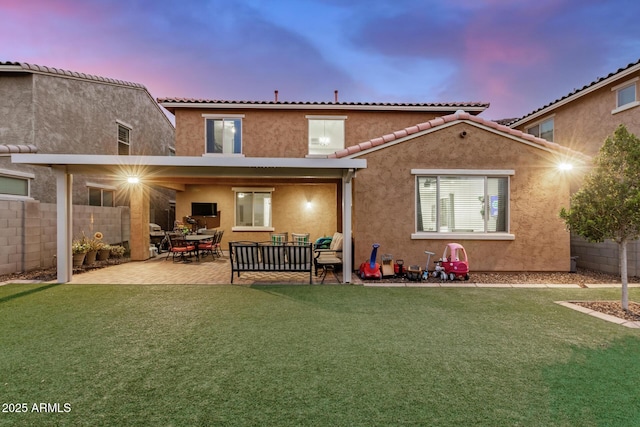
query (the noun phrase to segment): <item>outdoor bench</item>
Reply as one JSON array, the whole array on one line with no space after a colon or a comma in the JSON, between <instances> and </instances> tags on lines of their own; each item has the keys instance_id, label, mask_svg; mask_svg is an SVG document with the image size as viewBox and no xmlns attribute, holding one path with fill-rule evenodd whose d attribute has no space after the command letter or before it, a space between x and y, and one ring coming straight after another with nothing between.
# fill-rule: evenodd
<instances>
[{"instance_id":1,"label":"outdoor bench","mask_svg":"<svg viewBox=\"0 0 640 427\"><path fill-rule=\"evenodd\" d=\"M309 283L312 284L313 253L313 245L310 243L304 243L300 244L290 243L274 244L270 242L237 241L239 242L229 242L229 256L231 264L231 283L233 283L235 272L239 278L241 272L309 272Z\"/></svg>"}]
</instances>

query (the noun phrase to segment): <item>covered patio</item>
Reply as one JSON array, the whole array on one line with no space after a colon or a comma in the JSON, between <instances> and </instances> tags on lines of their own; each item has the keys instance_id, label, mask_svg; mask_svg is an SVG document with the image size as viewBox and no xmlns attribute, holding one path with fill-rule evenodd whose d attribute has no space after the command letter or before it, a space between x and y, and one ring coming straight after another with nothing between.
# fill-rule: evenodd
<instances>
[{"instance_id":1,"label":"covered patio","mask_svg":"<svg viewBox=\"0 0 640 427\"><path fill-rule=\"evenodd\" d=\"M132 261L145 261L150 258L149 245L149 195L144 189L145 184L161 186L181 191L190 183L197 183L205 179L231 180L236 179L276 179L290 182L294 185L299 182L309 182L332 179L340 185L341 205L341 232L346 236L352 236L352 181L358 169L366 169L366 159L352 159L209 157L119 156L69 155L65 154L13 154L11 162L51 168L56 173L57 227L57 283L74 283L71 252L72 238L72 212L73 208L72 191L73 174L98 175L116 180L129 187L131 215L131 227L130 244ZM346 267L352 265L351 238L345 238L343 249L343 262ZM352 283L352 273L350 268L345 268L342 279L346 283ZM223 283L228 283L230 275L228 271ZM141 262L131 262L132 266L141 266ZM189 264L183 267L201 267ZM202 268L207 268L207 263L202 263Z\"/></svg>"},{"instance_id":2,"label":"covered patio","mask_svg":"<svg viewBox=\"0 0 640 427\"><path fill-rule=\"evenodd\" d=\"M218 258L206 257L200 261L187 263L179 262L172 262L171 256L166 261L166 252L144 261L133 261L101 268L97 268L74 275L69 283L74 284L140 284L144 285L163 284L177 284L229 285L231 270L228 256L225 250L224 256ZM240 276L234 275L234 285L245 286L265 284L276 284L309 285L309 273L297 272L293 273L281 272L242 272ZM335 285L340 283L330 272L325 279L323 285ZM320 270L317 276L313 275L313 285L320 285L322 279ZM351 283L361 283L359 278L354 273ZM337 277L344 283L342 271L337 271Z\"/></svg>"}]
</instances>

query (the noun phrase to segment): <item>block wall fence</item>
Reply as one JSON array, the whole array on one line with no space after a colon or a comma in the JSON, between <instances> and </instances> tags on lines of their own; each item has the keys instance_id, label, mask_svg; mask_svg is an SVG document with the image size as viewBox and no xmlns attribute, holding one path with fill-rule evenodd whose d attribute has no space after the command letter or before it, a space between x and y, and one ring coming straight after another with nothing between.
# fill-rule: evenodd
<instances>
[{"instance_id":1,"label":"block wall fence","mask_svg":"<svg viewBox=\"0 0 640 427\"><path fill-rule=\"evenodd\" d=\"M606 241L602 243L590 243L578 236L572 235L571 240L571 255L577 257L576 261L578 268L583 268L619 275L619 256L618 245L613 241ZM627 250L627 271L629 276L640 276L640 242L636 240L628 243Z\"/></svg>"},{"instance_id":2,"label":"block wall fence","mask_svg":"<svg viewBox=\"0 0 640 427\"><path fill-rule=\"evenodd\" d=\"M0 275L34 270L40 268L48 268L56 265L57 240L57 204L43 203L33 200L0 200ZM111 244L128 244L130 237L130 207L102 207L79 205L73 205L73 235L74 239L81 237L83 232L88 238L92 238L95 232L99 231L104 235L103 242Z\"/></svg>"}]
</instances>

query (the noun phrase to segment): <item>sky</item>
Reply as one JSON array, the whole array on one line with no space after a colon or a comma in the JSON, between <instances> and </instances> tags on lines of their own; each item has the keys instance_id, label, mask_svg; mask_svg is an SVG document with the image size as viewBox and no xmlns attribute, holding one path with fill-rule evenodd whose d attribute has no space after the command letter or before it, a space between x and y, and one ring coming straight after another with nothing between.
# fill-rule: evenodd
<instances>
[{"instance_id":1,"label":"sky","mask_svg":"<svg viewBox=\"0 0 640 427\"><path fill-rule=\"evenodd\" d=\"M280 101L334 102L334 90L339 90L339 102L437 103L446 102L480 102L492 104L481 116L491 120L520 117L640 59L639 0L180 0L0 0L0 60L30 63L143 84L154 98L183 98L246 101L272 101L277 89Z\"/></svg>"}]
</instances>

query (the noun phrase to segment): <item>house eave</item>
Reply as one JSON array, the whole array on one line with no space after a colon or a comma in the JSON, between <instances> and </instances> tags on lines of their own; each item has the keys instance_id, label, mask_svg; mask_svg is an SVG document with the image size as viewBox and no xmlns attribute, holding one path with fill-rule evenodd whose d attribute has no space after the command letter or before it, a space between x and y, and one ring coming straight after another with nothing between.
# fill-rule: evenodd
<instances>
[{"instance_id":1,"label":"house eave","mask_svg":"<svg viewBox=\"0 0 640 427\"><path fill-rule=\"evenodd\" d=\"M151 156L76 155L69 154L11 154L12 163L61 169L70 174L100 175L113 177L144 176L155 180L166 178L241 177L315 178L341 178L345 171L366 168L366 159L267 158L247 157L221 157Z\"/></svg>"}]
</instances>

